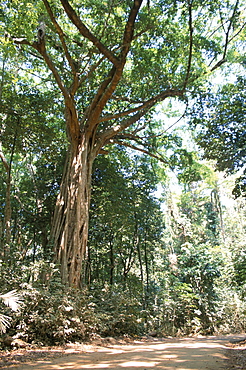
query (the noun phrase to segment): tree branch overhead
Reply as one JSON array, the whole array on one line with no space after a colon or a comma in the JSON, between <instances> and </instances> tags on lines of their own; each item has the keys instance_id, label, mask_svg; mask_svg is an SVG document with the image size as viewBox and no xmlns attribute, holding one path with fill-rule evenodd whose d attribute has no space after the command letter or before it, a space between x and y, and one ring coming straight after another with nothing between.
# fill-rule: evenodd
<instances>
[{"instance_id":1,"label":"tree branch overhead","mask_svg":"<svg viewBox=\"0 0 246 370\"><path fill-rule=\"evenodd\" d=\"M94 35L91 32L81 20L75 11L67 0L61 0L62 5L68 16L72 22L77 28L81 34L83 36L93 43L103 55L115 65L115 67L119 66L120 63L118 59L106 46L102 44L98 38Z\"/></svg>"}]
</instances>

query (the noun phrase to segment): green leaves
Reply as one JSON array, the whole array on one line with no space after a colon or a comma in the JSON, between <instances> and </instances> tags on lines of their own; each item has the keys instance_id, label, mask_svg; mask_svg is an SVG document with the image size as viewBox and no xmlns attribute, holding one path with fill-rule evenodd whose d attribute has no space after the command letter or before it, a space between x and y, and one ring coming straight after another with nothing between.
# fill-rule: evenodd
<instances>
[{"instance_id":1,"label":"green leaves","mask_svg":"<svg viewBox=\"0 0 246 370\"><path fill-rule=\"evenodd\" d=\"M5 0L0 11L1 65L1 140L4 154L11 167L11 243L8 263L12 270L11 283L22 280L37 282L42 274L30 266L54 257L50 250L52 241L48 242L54 204L59 187L67 144L64 111L64 101L69 114L72 107L78 130L79 144L88 139L88 147L96 151L87 154L87 158L94 158L103 145L110 150L115 143L115 149L106 157L97 157L92 182L90 237L88 259L84 273L85 279L90 287L111 285L101 296L105 303L96 302L103 333L124 333L133 327L132 332L138 333L138 318L142 330L150 314L153 327L160 320L164 327L170 318L176 329L188 323L191 332L198 322L199 328L209 327L209 319L213 320L214 289L218 275L218 262L214 256L214 249L220 241L223 222L216 180L210 167L200 162L197 153L186 150L179 136L165 131L163 116L156 118L156 108L162 99L175 96L195 104L192 121L197 130L197 141L203 149L205 157L217 161L217 168L233 172L245 165L245 135L244 114L245 109L244 78L219 89L217 95L208 90L207 80L211 72L227 61L231 63L243 61L241 32L245 21L241 1L213 1L153 0L148 7L146 0L136 15L136 22L128 21L134 1L98 0L70 0L73 17L61 1ZM90 321L91 309L73 304L72 299L61 298L58 292L30 293L29 302L34 304L22 322L33 340L40 330L42 339L49 332L51 340L75 337L83 328L82 317L88 324L86 330L95 330L97 319ZM158 179L157 158L162 160L164 172L169 165L184 186L184 192L173 208L171 196L164 205L166 220L164 225L160 204L154 196ZM239 263L234 265L239 279L243 280L244 256L239 253ZM133 155L131 151L121 149L124 145L152 155L151 159ZM5 207L6 176L1 176L1 209ZM45 38L38 44L37 27L41 21L45 23ZM135 297L125 305L122 298L127 299L124 288ZM245 181L244 174L234 193L239 194ZM171 267L168 258L171 253L178 258ZM201 92L201 99L195 102L195 96ZM6 325L8 318L2 316L2 323ZM180 101L176 100L176 107L180 107ZM50 269L45 278L50 279ZM1 222L5 219L2 211ZM4 277L6 282L7 267Z\"/></svg>"},{"instance_id":2,"label":"green leaves","mask_svg":"<svg viewBox=\"0 0 246 370\"><path fill-rule=\"evenodd\" d=\"M191 123L196 129L195 139L198 144L204 151L203 157L207 159L211 159L216 161L216 168L221 171L225 171L228 173L234 173L244 167L246 159L246 150L245 146L246 134L245 116L246 112L246 107L245 102L246 98L245 93L245 78L239 76L235 84L230 83L219 89L217 93L206 94L197 102L192 111ZM240 190L240 180L238 180L237 189L234 194L239 194ZM242 176L242 188L244 187Z\"/></svg>"},{"instance_id":3,"label":"green leaves","mask_svg":"<svg viewBox=\"0 0 246 370\"><path fill-rule=\"evenodd\" d=\"M6 33L12 36L21 38L22 37L26 37L30 43L36 38L36 34L38 25L39 15L44 12L42 1L22 1L13 0L9 1L5 1L3 7L4 5L4 12L5 16L4 19L5 25L4 25Z\"/></svg>"}]
</instances>

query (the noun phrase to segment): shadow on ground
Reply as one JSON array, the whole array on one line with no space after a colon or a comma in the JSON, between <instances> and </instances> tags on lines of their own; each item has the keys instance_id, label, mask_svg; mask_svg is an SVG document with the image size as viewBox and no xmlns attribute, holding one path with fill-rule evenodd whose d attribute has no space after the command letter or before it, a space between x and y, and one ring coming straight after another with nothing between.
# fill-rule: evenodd
<instances>
[{"instance_id":1,"label":"shadow on ground","mask_svg":"<svg viewBox=\"0 0 246 370\"><path fill-rule=\"evenodd\" d=\"M184 370L210 370L229 369L226 365L228 359L226 353L226 346L230 340L235 340L240 339L240 336L225 336L221 337L192 338L172 339L165 339L142 341L136 341L127 345L113 345L109 347L89 347L84 353L68 354L60 358L52 359L40 359L33 363L28 363L21 365L6 367L6 369L27 370L33 369L40 370L82 370L91 369L98 370L107 369L122 370L126 369L131 370L165 369L169 370L173 369Z\"/></svg>"}]
</instances>

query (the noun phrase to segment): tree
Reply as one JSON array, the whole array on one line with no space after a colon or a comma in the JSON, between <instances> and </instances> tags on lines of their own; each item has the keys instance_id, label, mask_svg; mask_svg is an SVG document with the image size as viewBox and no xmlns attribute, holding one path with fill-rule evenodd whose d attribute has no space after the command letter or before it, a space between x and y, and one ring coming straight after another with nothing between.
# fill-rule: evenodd
<instances>
[{"instance_id":1,"label":"tree","mask_svg":"<svg viewBox=\"0 0 246 370\"><path fill-rule=\"evenodd\" d=\"M37 1L22 1L13 0L4 2L1 17L4 21L2 27L7 43L11 40L17 46L25 67L29 62L44 83L48 80L48 86L59 89L64 101L66 128L68 143L68 151L60 191L55 210L51 236L57 261L60 263L63 282L76 287L80 287L82 262L87 253L88 225L91 190L92 165L98 154L105 153L111 145L116 143L136 149L153 156L165 162L162 156L158 153L156 144L161 142L161 129L152 129L154 107L160 102L169 98L185 99L187 90L196 90L202 82L202 78L226 62L228 51L233 52L233 44L244 25L241 0L229 1L225 6L224 1L210 1L201 6L199 1L164 1L158 0L145 4L143 0L128 0L120 3L110 0L102 2L97 0L81 2L77 0Z\"/></svg>"},{"instance_id":2,"label":"tree","mask_svg":"<svg viewBox=\"0 0 246 370\"><path fill-rule=\"evenodd\" d=\"M31 78L27 81L24 74L16 80L16 73L20 72L10 59L4 58L4 52L2 53L3 63L1 85L0 113L1 117L0 144L0 163L1 183L0 200L3 212L0 211L1 224L0 241L0 252L3 259L9 268L12 263L17 261L14 249L17 248L23 258L29 253L28 249L32 247L34 253L32 258L35 259L35 252L36 246L41 244L39 238L41 232L43 241L45 242L44 234L49 227L52 213L51 208L54 204L59 190L57 183L61 177L63 157L66 150L64 143L65 136L61 126L61 114L59 104L54 108L54 100L58 98L54 92L36 87L36 83Z\"/></svg>"},{"instance_id":3,"label":"tree","mask_svg":"<svg viewBox=\"0 0 246 370\"><path fill-rule=\"evenodd\" d=\"M209 91L199 98L192 110L192 125L196 127L195 139L198 144L204 151L203 157L215 161L217 170L226 172L226 174L232 174L244 169L242 175L237 178L233 193L237 197L241 195L246 196L246 172L244 168L246 163L246 151L245 147L246 131L245 117L246 111L245 101L246 97L245 86L246 78L240 75L234 83L228 83L221 88L216 92Z\"/></svg>"},{"instance_id":4,"label":"tree","mask_svg":"<svg viewBox=\"0 0 246 370\"><path fill-rule=\"evenodd\" d=\"M173 331L181 330L185 333L195 332L212 333L216 325L220 299L218 292L218 279L221 275L223 264L224 221L222 215L223 209L220 197L221 186L218 177L211 166L198 160L198 154L190 152L186 159L190 161L190 167L185 166L180 160L177 176L180 182L180 188L184 188L181 194L167 194L167 200L168 206L166 211L169 222L168 227L169 239L165 238L169 248L169 271L167 290L163 295L168 302L164 317L165 321L168 316L173 323Z\"/></svg>"},{"instance_id":5,"label":"tree","mask_svg":"<svg viewBox=\"0 0 246 370\"><path fill-rule=\"evenodd\" d=\"M143 304L146 300L145 293L149 291L152 272L155 270L155 257L162 244L161 239L164 226L159 202L154 198L153 194L156 189L157 177L153 171L151 159L141 156L128 157L125 151L117 149L105 157L99 157L94 163L94 169L92 181L92 201L90 213L89 254L90 280L93 285L96 281L99 286L108 283L112 286L116 283L128 286L130 292L142 292Z\"/></svg>"}]
</instances>

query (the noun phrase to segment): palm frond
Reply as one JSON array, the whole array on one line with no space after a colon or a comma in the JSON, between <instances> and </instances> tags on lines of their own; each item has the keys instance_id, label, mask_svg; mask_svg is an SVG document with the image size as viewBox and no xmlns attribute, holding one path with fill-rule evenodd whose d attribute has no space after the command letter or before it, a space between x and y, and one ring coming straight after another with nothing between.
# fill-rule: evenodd
<instances>
[{"instance_id":1,"label":"palm frond","mask_svg":"<svg viewBox=\"0 0 246 370\"><path fill-rule=\"evenodd\" d=\"M1 314L0 315L0 331L1 333L5 333L6 332L6 328L10 326L10 322L11 318L8 316Z\"/></svg>"},{"instance_id":2,"label":"palm frond","mask_svg":"<svg viewBox=\"0 0 246 370\"><path fill-rule=\"evenodd\" d=\"M2 299L5 305L9 306L13 311L18 311L20 307L21 302L21 298L20 297L16 291L17 290L13 290L5 294L1 295L0 294L0 299Z\"/></svg>"}]
</instances>

